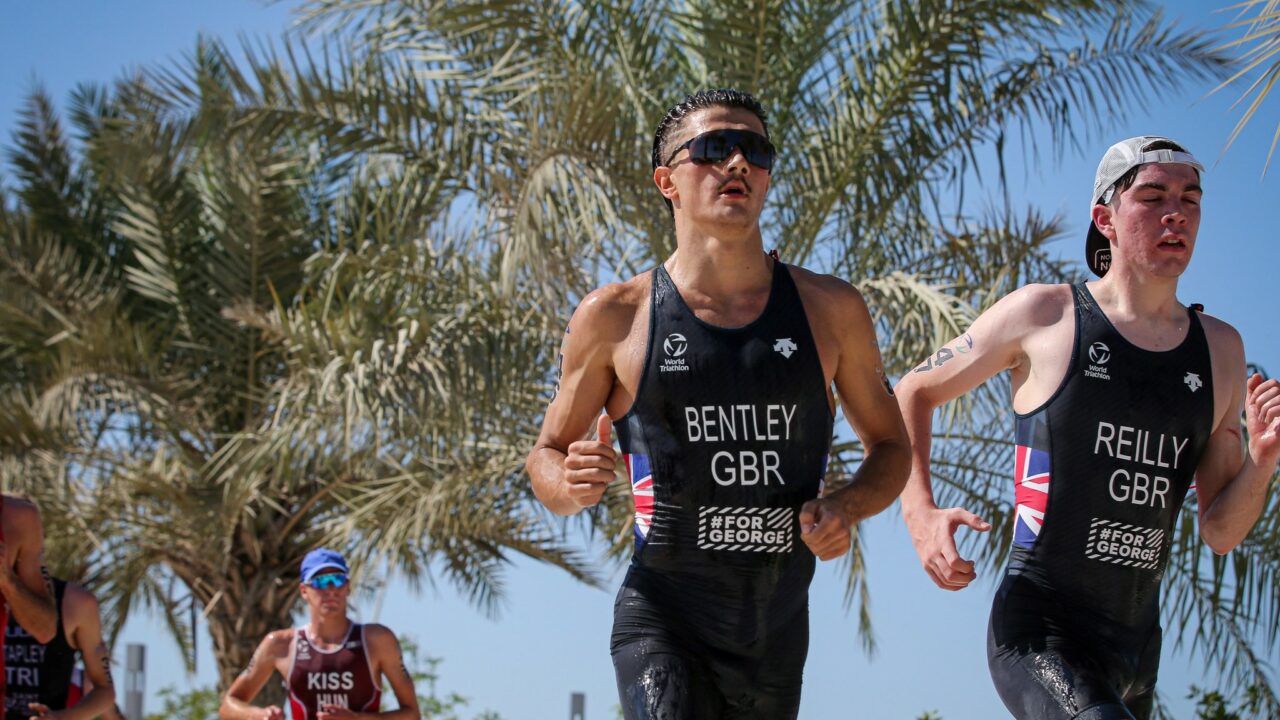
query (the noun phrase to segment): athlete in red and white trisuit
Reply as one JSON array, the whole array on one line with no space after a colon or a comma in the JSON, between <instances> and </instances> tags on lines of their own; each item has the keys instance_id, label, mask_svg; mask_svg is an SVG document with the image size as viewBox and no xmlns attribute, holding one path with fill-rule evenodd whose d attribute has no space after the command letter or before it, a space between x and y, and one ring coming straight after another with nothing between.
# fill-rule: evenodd
<instances>
[{"instance_id":1,"label":"athlete in red and white trisuit","mask_svg":"<svg viewBox=\"0 0 1280 720\"><path fill-rule=\"evenodd\" d=\"M0 495L0 628L5 625L10 614L26 631L40 642L46 643L53 639L57 626L57 613L43 561L43 532L38 509L29 501L12 496ZM2 634L0 634L0 707L4 699L4 679Z\"/></svg>"},{"instance_id":2,"label":"athlete in red and white trisuit","mask_svg":"<svg viewBox=\"0 0 1280 720\"><path fill-rule=\"evenodd\" d=\"M310 618L306 626L269 633L262 641L246 669L234 681L223 699L219 713L222 720L284 720L281 707L258 708L249 704L276 671L285 679L293 720L342 720L354 718L382 718L394 720L419 720L420 714L412 680L405 667L397 638L391 630L379 624L356 624L346 616L350 589L347 564L338 552L319 548L308 553L302 562L300 591L308 606ZM398 710L379 711L382 678L388 681L400 705Z\"/></svg>"}]
</instances>

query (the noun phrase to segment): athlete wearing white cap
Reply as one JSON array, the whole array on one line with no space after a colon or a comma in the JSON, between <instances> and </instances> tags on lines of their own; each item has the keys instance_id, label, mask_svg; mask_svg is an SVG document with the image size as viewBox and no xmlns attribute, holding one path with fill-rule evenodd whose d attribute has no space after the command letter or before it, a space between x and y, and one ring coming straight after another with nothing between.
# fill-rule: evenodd
<instances>
[{"instance_id":1,"label":"athlete wearing white cap","mask_svg":"<svg viewBox=\"0 0 1280 720\"><path fill-rule=\"evenodd\" d=\"M1203 166L1181 145L1166 138L1146 135L1118 142L1106 151L1095 177L1086 247L1088 264L1101 279L1072 285L1028 285L1006 296L981 315L970 328L902 379L896 390L912 441L913 471L902 497L903 512L925 572L943 589L961 590L975 578L974 564L958 554L953 534L961 524L982 532L991 526L964 508L937 508L931 488L929 456L932 411L1004 370L1010 370L1017 447L1014 474L1016 513L1011 559L993 603L988 634L988 662L997 691L1014 717L1040 720L1146 718L1151 714L1160 652L1159 589L1180 508L1194 478L1200 535L1217 554L1240 544L1258 518L1280 454L1280 385L1254 374L1246 383L1243 343L1231 325L1178 301L1176 284L1193 256L1200 222ZM1248 443L1241 444L1241 409L1247 415Z\"/></svg>"}]
</instances>

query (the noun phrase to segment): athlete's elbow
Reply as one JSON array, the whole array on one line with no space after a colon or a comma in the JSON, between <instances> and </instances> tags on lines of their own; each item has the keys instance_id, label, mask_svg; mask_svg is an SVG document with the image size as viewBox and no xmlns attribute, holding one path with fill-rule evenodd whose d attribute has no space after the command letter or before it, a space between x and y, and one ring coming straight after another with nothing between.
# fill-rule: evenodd
<instances>
[{"instance_id":1,"label":"athlete's elbow","mask_svg":"<svg viewBox=\"0 0 1280 720\"><path fill-rule=\"evenodd\" d=\"M572 512L565 512L562 503L557 502L556 494L553 490L546 487L544 482L541 481L530 471L531 485L534 495L541 504L556 515L564 516L572 514Z\"/></svg>"},{"instance_id":2,"label":"athlete's elbow","mask_svg":"<svg viewBox=\"0 0 1280 720\"><path fill-rule=\"evenodd\" d=\"M1205 522L1201 519L1200 532L1201 538L1214 554L1221 556L1226 555L1238 546L1243 539L1227 532L1224 528L1219 528L1210 522Z\"/></svg>"},{"instance_id":3,"label":"athlete's elbow","mask_svg":"<svg viewBox=\"0 0 1280 720\"><path fill-rule=\"evenodd\" d=\"M114 688L110 685L102 685L94 684L89 694L85 698L81 700L81 703L89 707L98 707L103 708L100 715L95 715L94 717L110 718L110 711L114 706L116 702L116 694Z\"/></svg>"},{"instance_id":4,"label":"athlete's elbow","mask_svg":"<svg viewBox=\"0 0 1280 720\"><path fill-rule=\"evenodd\" d=\"M910 431L922 427L927 429L931 423L932 415L936 409L945 399L934 398L926 389L905 379L895 389L895 395L900 413L905 427Z\"/></svg>"},{"instance_id":5,"label":"athlete's elbow","mask_svg":"<svg viewBox=\"0 0 1280 720\"><path fill-rule=\"evenodd\" d=\"M539 492L535 484L535 495L549 511L558 516L565 517L573 515L579 512L582 508L568 499L550 492Z\"/></svg>"},{"instance_id":6,"label":"athlete's elbow","mask_svg":"<svg viewBox=\"0 0 1280 720\"><path fill-rule=\"evenodd\" d=\"M568 516L574 514L580 509L570 501L566 494L557 491L553 480L542 476L532 461L526 466L534 496L542 505L556 515L561 516Z\"/></svg>"},{"instance_id":7,"label":"athlete's elbow","mask_svg":"<svg viewBox=\"0 0 1280 720\"><path fill-rule=\"evenodd\" d=\"M1214 554L1220 556L1224 556L1231 552L1234 548L1238 546L1238 543L1233 543L1211 542L1206 539L1206 543Z\"/></svg>"}]
</instances>

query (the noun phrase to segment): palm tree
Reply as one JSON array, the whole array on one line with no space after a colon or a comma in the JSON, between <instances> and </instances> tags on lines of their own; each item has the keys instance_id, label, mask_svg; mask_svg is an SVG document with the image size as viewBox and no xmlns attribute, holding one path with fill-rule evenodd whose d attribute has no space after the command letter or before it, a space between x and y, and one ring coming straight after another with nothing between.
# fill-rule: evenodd
<instances>
[{"instance_id":1,"label":"palm tree","mask_svg":"<svg viewBox=\"0 0 1280 720\"><path fill-rule=\"evenodd\" d=\"M207 618L223 684L243 666L265 632L288 625L297 602L297 563L308 548L335 542L368 571L384 562L416 579L443 576L492 612L501 598L501 569L512 551L557 564L587 583L595 580L541 516L528 511L529 494L519 478L541 399L536 394L552 352L553 328L526 319L533 304L525 287L501 288L475 239L438 222L450 204L449 181L433 160L387 171L360 159L316 152L303 129L263 121L241 132L219 103L245 81L216 48L200 47L187 69L202 93L189 107L161 99L147 82L122 82L113 93L82 91L73 114L86 150L76 158L44 96L30 99L12 156L18 189L0 219L0 347L5 348L0 425L5 487L36 497L44 509L56 573L90 577L117 629L137 603L160 607L183 648L197 609Z\"/></svg>"},{"instance_id":2,"label":"palm tree","mask_svg":"<svg viewBox=\"0 0 1280 720\"><path fill-rule=\"evenodd\" d=\"M174 561L132 538L184 538L179 554L226 555L265 572L241 574L242 597L269 597L262 583L292 572L278 548L299 533L348 540L364 559L385 559L413 574L440 568L482 603L495 598L504 548L548 558L588 578L544 515L531 511L518 467L551 384L556 330L575 299L594 283L648 267L673 247L669 217L647 187L649 135L665 107L696 86L733 85L756 93L771 110L771 133L783 151L763 229L788 259L842 275L861 287L875 310L889 371L900 374L963 328L976 312L1018 284L1067 278L1074 270L1045 250L1063 223L1010 207L1003 195L1005 147L1046 125L1055 153L1092 136L1123 109L1121 99L1224 75L1225 60L1196 33L1179 33L1135 2L959 0L684 2L316 0L300 6L302 31L324 31L328 40L287 39L279 48L251 48L239 66L222 47L205 47L188 66L148 74L109 115L99 147L120 209L113 227L138 259L122 270L128 308L175 307L159 330L139 319L161 361L145 365L139 387L206 377L208 343L172 333L192 316L226 334L217 351L245 348L229 366L254 369L256 382L201 396L202 385L122 408L139 445L103 462L72 430L101 417L85 394L67 400L61 426L41 412L15 413L13 436L38 438L43 472L82 496L125 477L158 499L139 509L133 528L115 527L97 537L123 537L94 564L170 608L185 590L226 630L215 641L224 673L239 665L258 631L220 594L176 573ZM1003 468L1009 455L1003 397L993 387L954 412L936 463L944 497L1008 514ZM239 203L222 200L237 183L250 208L280 202L282 210L250 214L305 251L293 274L234 293L219 291L214 270L183 284L173 274L212 268ZM36 367L52 366L65 311L55 303L23 344ZM620 488L585 523L622 552L629 499ZM849 599L859 602L868 647L872 638L860 544L850 556ZM1235 616L1238 637L1214 636L1225 659L1248 652L1248 620ZM151 237L206 237L176 263ZM840 441L832 468L836 481L861 459L857 442ZM14 395L33 408L46 391L23 377L13 379ZM218 432L203 431L217 404L241 408ZM166 299L175 285L199 296L198 314ZM1242 587L1212 590L1228 602L1257 586L1251 577ZM964 200L976 192L991 209L968 214ZM995 539L982 556L1000 562L1005 544ZM475 506L496 508L480 522L464 511ZM81 466L113 480L85 484ZM183 530L188 513L201 517L200 531ZM138 502L122 490L100 502ZM190 221L201 233L173 230Z\"/></svg>"},{"instance_id":3,"label":"palm tree","mask_svg":"<svg viewBox=\"0 0 1280 720\"><path fill-rule=\"evenodd\" d=\"M763 226L785 257L847 277L863 289L875 311L890 372L901 374L964 327L974 314L1019 284L1067 279L1075 270L1044 251L1063 222L1011 208L1003 196L1006 147L1046 127L1054 154L1095 135L1133 99L1159 88L1226 77L1229 62L1199 33L1178 33L1140 3L943 1L730 3L711 0L660 3L317 1L303 4L302 28L340 32L359 48L404 62L422 77L456 82L473 121L486 127L483 171L470 178L481 233L498 239L505 278L556 277L545 290L565 314L573 299L597 282L645 268L672 250L671 222L648 188L648 141L664 108L693 87L736 86L756 93L771 111L770 133L783 152ZM1272 590L1277 544L1259 527L1233 583L1222 563L1204 569L1204 549L1185 529L1171 567L1169 612L1188 638L1204 643L1238 688L1266 677L1252 642L1259 627L1272 639L1279 615ZM972 401L954 408L936 446L942 501L981 507L986 517L1010 518L1004 467L1009 467L1007 389L994 382ZM871 638L860 544L849 554L849 600L859 600L866 644ZM838 477L861 459L857 442L840 442L832 466ZM626 497L613 497L601 531L612 538L625 521ZM993 533L979 552L989 566L1004 561L1007 534ZM966 214L964 199L977 193L992 209ZM994 150L994 169L980 160Z\"/></svg>"},{"instance_id":4,"label":"palm tree","mask_svg":"<svg viewBox=\"0 0 1280 720\"><path fill-rule=\"evenodd\" d=\"M1253 117L1280 77L1280 0L1244 0L1228 7L1239 11L1236 20L1226 25L1223 30L1244 30L1241 36L1222 45L1222 49L1245 48L1237 61L1238 69L1213 90L1214 93L1257 72L1256 77L1242 93L1236 106L1252 97L1228 139L1226 147L1230 146ZM1263 170L1264 175L1280 139L1280 125L1277 125Z\"/></svg>"}]
</instances>

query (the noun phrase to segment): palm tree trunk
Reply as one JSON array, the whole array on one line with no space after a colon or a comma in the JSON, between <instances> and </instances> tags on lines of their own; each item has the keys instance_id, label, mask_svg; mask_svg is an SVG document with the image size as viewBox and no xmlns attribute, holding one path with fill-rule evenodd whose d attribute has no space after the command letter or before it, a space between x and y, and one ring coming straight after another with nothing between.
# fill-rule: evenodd
<instances>
[{"instance_id":1,"label":"palm tree trunk","mask_svg":"<svg viewBox=\"0 0 1280 720\"><path fill-rule=\"evenodd\" d=\"M277 571L272 559L260 558L258 563L252 563L246 558L241 558L242 562L224 577L222 587L214 589L206 583L197 584L196 597L206 610L206 618L218 671L218 689L224 693L235 677L247 667L256 649L268 633L293 626L293 609L299 598L297 587L293 582L287 581ZM257 705L281 705L285 696L282 677L267 684L256 700Z\"/></svg>"}]
</instances>

